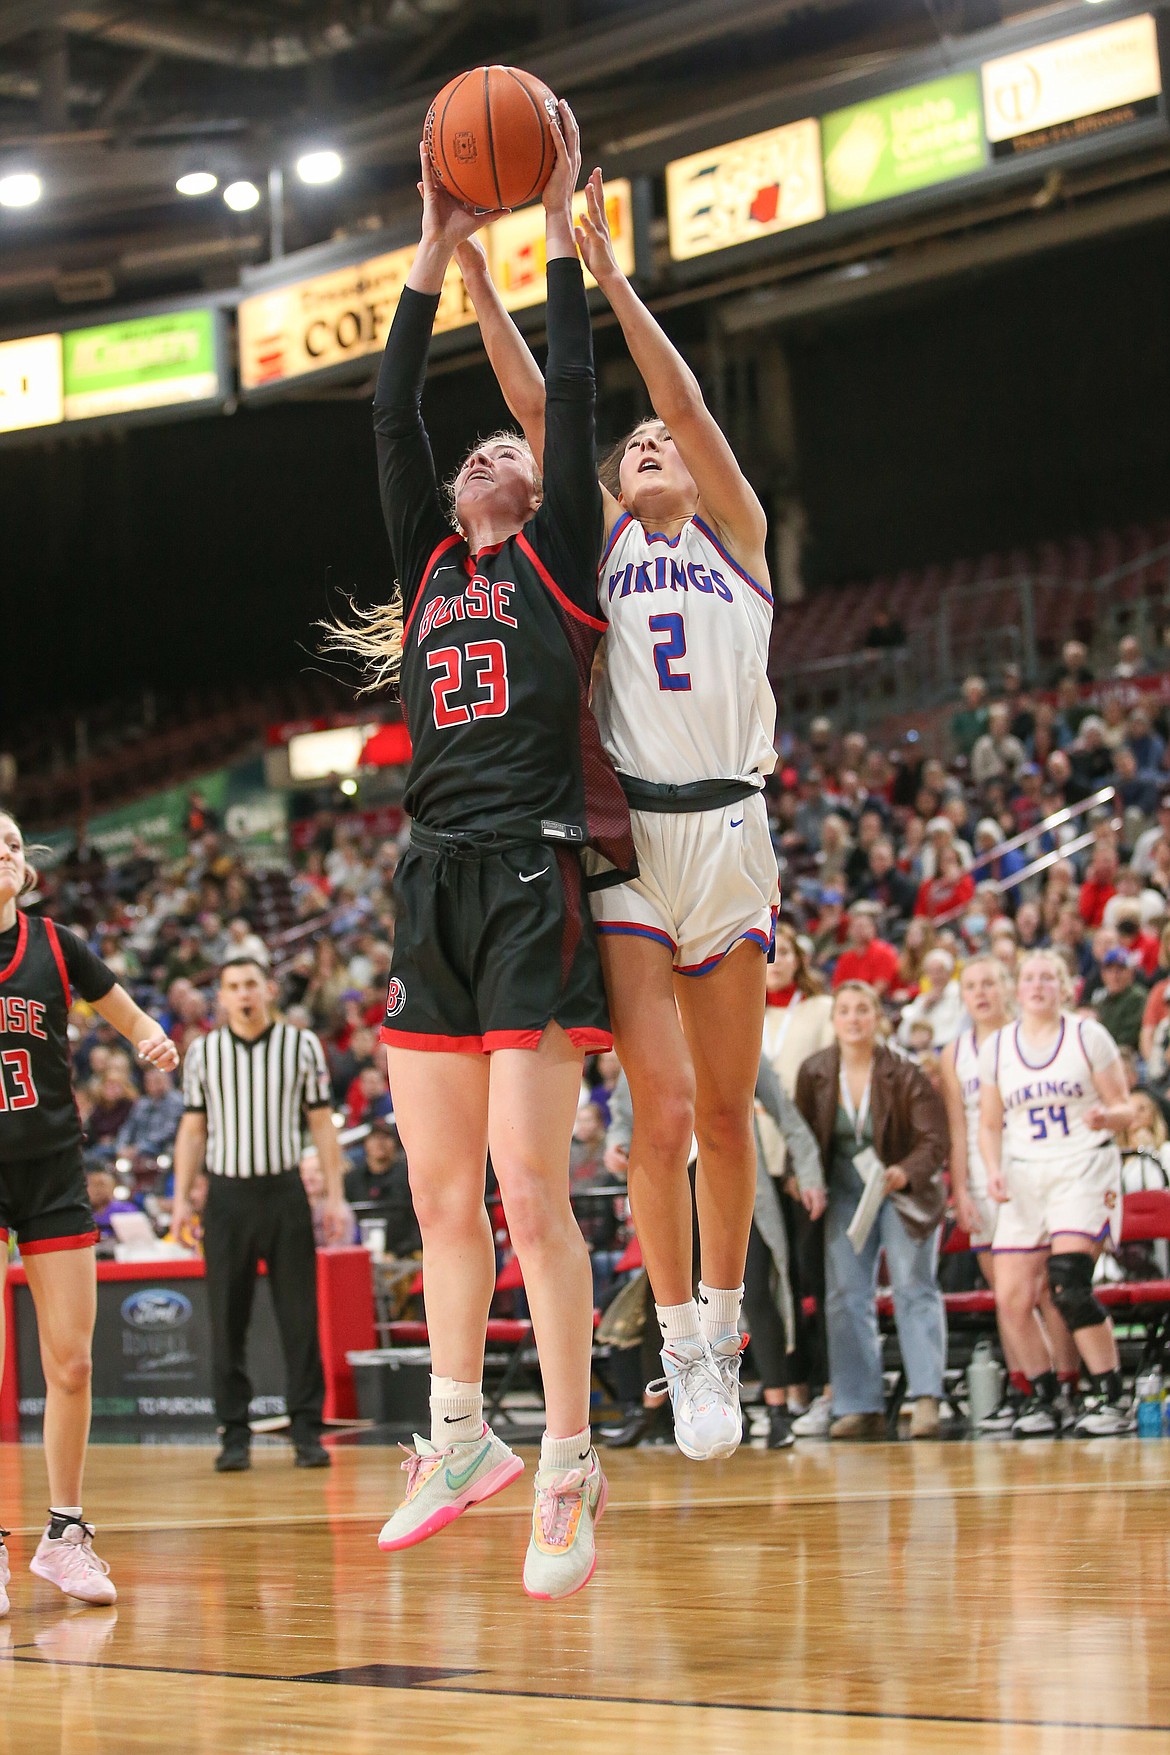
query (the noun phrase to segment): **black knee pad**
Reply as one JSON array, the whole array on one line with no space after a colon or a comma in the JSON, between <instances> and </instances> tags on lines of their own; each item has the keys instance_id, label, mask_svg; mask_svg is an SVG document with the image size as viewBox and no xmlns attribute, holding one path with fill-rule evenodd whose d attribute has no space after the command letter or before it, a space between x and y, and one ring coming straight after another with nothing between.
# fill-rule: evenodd
<instances>
[{"instance_id":1,"label":"black knee pad","mask_svg":"<svg viewBox=\"0 0 1170 1755\"><path fill-rule=\"evenodd\" d=\"M1086 1253L1070 1253L1050 1255L1047 1265L1048 1280L1056 1308L1071 1332L1102 1325L1108 1320L1106 1312L1092 1291L1094 1264L1093 1258Z\"/></svg>"}]
</instances>

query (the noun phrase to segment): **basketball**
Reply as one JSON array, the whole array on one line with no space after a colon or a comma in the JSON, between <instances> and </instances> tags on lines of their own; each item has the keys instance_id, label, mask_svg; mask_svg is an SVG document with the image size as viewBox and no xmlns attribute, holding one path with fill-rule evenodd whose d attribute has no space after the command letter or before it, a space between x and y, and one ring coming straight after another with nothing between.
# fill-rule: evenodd
<instances>
[{"instance_id":1,"label":"basketball","mask_svg":"<svg viewBox=\"0 0 1170 1755\"><path fill-rule=\"evenodd\" d=\"M557 100L547 86L535 76L515 67L495 65L475 68L454 78L438 93L427 114L423 137L434 171L446 190L467 207L481 212L517 208L536 199L544 189L556 160L552 125L557 115Z\"/></svg>"}]
</instances>

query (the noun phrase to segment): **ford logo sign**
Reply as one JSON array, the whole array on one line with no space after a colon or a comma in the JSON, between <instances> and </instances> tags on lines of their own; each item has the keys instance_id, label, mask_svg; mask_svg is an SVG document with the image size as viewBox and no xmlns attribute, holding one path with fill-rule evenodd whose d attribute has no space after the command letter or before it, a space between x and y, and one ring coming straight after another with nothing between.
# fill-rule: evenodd
<instances>
[{"instance_id":1,"label":"ford logo sign","mask_svg":"<svg viewBox=\"0 0 1170 1755\"><path fill-rule=\"evenodd\" d=\"M193 1308L189 1299L178 1291L162 1288L151 1288L138 1291L126 1298L121 1305L122 1320L136 1329L167 1330L179 1328L190 1320Z\"/></svg>"}]
</instances>

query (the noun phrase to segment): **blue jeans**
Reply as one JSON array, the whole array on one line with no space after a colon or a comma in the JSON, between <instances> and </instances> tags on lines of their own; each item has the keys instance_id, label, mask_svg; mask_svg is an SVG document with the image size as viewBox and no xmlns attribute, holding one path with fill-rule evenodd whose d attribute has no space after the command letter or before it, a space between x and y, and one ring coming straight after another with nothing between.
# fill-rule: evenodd
<instances>
[{"instance_id":1,"label":"blue jeans","mask_svg":"<svg viewBox=\"0 0 1170 1755\"><path fill-rule=\"evenodd\" d=\"M859 1199L856 1190L830 1187L826 1219L826 1322L834 1414L883 1412L884 1402L880 1336L875 1306L880 1251L884 1248L893 1297L897 1334L911 1397L941 1397L946 1353L945 1307L935 1278L940 1238L938 1227L925 1241L916 1242L906 1229L891 1200L884 1201L862 1254L856 1255L846 1233Z\"/></svg>"}]
</instances>

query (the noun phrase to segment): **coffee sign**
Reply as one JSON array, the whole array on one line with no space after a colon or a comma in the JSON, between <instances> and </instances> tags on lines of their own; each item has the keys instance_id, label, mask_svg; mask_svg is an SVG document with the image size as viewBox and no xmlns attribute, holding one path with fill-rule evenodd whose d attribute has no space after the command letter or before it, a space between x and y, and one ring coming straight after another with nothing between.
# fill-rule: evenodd
<instances>
[{"instance_id":1,"label":"coffee sign","mask_svg":"<svg viewBox=\"0 0 1170 1755\"><path fill-rule=\"evenodd\" d=\"M415 246L407 246L361 263L244 299L239 306L240 383L245 391L284 382L382 350L415 253ZM459 271L452 262L445 277L434 327L436 333L475 321Z\"/></svg>"}]
</instances>

